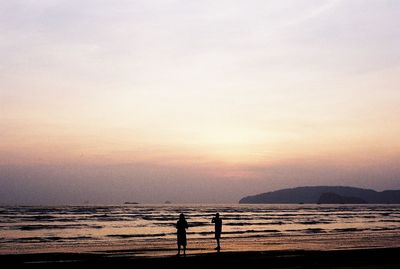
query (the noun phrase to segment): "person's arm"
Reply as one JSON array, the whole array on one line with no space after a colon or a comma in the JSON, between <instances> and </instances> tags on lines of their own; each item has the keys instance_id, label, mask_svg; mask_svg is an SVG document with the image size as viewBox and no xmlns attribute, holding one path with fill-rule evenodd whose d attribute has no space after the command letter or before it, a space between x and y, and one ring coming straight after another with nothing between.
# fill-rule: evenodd
<instances>
[{"instance_id":1,"label":"person's arm","mask_svg":"<svg viewBox=\"0 0 400 269\"><path fill-rule=\"evenodd\" d=\"M215 217L213 217L211 223L215 223Z\"/></svg>"}]
</instances>

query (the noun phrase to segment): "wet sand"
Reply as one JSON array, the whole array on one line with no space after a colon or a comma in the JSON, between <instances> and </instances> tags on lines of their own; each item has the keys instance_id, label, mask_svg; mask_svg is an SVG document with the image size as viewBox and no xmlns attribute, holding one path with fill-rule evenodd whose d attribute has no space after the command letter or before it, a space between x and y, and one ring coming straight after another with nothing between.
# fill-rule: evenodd
<instances>
[{"instance_id":1,"label":"wet sand","mask_svg":"<svg viewBox=\"0 0 400 269\"><path fill-rule=\"evenodd\" d=\"M29 266L34 265L42 267L51 266L64 267L78 265L101 266L119 266L139 268L214 268L218 267L229 268L257 268L261 267L268 268L363 268L367 269L384 268L400 268L400 248L381 248L377 249L363 249L343 250L321 251L305 251L301 250L285 251L265 251L243 252L229 252L198 254L189 254L185 257L170 256L158 257L138 257L127 251L102 252L88 253L60 253L0 255L0 261L2 265L16 265Z\"/></svg>"}]
</instances>

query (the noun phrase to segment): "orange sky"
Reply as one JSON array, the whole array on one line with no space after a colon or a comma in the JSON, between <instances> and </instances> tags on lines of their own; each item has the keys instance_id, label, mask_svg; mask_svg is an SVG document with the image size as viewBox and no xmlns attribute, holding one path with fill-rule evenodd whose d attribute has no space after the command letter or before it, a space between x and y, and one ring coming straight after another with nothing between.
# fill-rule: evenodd
<instances>
[{"instance_id":1,"label":"orange sky","mask_svg":"<svg viewBox=\"0 0 400 269\"><path fill-rule=\"evenodd\" d=\"M267 175L248 171L250 167L291 167L293 163L300 164L306 169L331 163L368 169L368 164L397 164L400 154L400 65L399 4L395 1L278 1L255 1L251 4L241 1L189 3L183 1L100 3L89 1L62 3L45 2L22 4L15 2L1 3L0 74L0 165L6 167L88 165L104 166L143 163L148 167L169 166L177 168L204 167L214 178L231 176L244 181L250 177L260 180ZM335 184L343 179L350 180L353 174L318 181L322 184ZM393 173L382 173L383 186L398 186L392 181ZM388 184L383 183L385 176L391 177ZM380 184L365 183L376 188Z\"/></svg>"}]
</instances>

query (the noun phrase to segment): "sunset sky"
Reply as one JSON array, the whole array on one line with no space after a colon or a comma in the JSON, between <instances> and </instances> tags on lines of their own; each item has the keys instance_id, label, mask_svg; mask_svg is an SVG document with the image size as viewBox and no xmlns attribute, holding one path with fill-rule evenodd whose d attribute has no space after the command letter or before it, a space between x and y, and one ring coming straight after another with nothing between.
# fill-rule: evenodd
<instances>
[{"instance_id":1,"label":"sunset sky","mask_svg":"<svg viewBox=\"0 0 400 269\"><path fill-rule=\"evenodd\" d=\"M350 185L381 190L400 187L400 0L307 0L255 1L219 0L215 1L143 0L126 1L72 0L0 1L0 203L46 204L91 202L96 203L118 203L126 201L149 202L237 202L242 196L302 185Z\"/></svg>"}]
</instances>

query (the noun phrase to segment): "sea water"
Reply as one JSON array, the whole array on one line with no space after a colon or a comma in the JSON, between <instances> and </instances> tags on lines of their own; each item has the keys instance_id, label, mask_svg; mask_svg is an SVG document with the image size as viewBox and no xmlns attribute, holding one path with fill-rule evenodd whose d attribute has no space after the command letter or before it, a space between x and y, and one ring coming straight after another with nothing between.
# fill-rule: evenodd
<instances>
[{"instance_id":1,"label":"sea water","mask_svg":"<svg viewBox=\"0 0 400 269\"><path fill-rule=\"evenodd\" d=\"M175 225L180 213L184 213L189 225L187 232L188 244L188 253L198 253L211 252L215 246L212 218L218 211L223 221L223 229L221 245L223 251L235 251L305 249L328 250L326 249L386 247L400 246L400 205L254 205L232 204L185 204L177 205L168 204L164 205L105 205L65 206L0 206L0 254L17 253L122 251L136 255L170 255L176 252L176 232Z\"/></svg>"}]
</instances>

